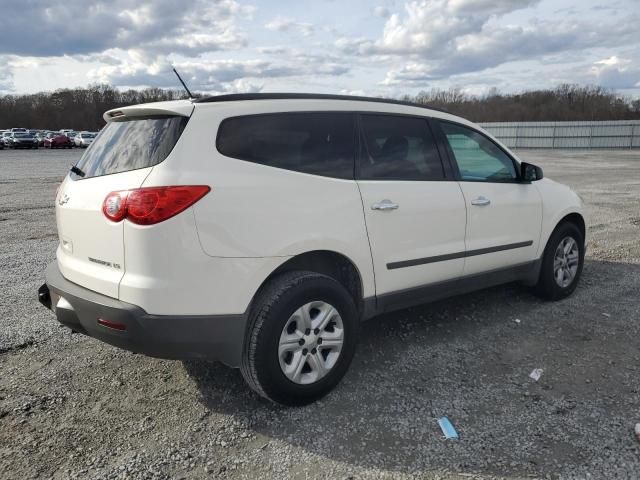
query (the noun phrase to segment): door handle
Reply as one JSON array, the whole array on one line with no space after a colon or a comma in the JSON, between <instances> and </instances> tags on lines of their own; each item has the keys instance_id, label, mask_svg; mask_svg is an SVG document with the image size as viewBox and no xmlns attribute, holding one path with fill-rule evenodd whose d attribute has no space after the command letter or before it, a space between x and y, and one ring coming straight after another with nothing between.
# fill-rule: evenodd
<instances>
[{"instance_id":1,"label":"door handle","mask_svg":"<svg viewBox=\"0 0 640 480\"><path fill-rule=\"evenodd\" d=\"M390 210L395 210L399 208L399 204L397 204L387 199L385 199L380 202L376 203L375 203L371 206L372 210L379 210L383 211Z\"/></svg>"},{"instance_id":2,"label":"door handle","mask_svg":"<svg viewBox=\"0 0 640 480\"><path fill-rule=\"evenodd\" d=\"M476 198L472 200L471 199L471 204L475 206L486 206L490 204L491 203L489 199L483 196L480 196Z\"/></svg>"}]
</instances>

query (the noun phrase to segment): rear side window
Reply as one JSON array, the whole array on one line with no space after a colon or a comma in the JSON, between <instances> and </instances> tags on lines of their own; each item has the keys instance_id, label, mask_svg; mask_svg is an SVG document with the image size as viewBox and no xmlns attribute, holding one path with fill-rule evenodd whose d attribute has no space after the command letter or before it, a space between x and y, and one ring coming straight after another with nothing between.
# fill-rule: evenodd
<instances>
[{"instance_id":1,"label":"rear side window","mask_svg":"<svg viewBox=\"0 0 640 480\"><path fill-rule=\"evenodd\" d=\"M163 117L142 118L131 120L110 122L101 131L81 158L76 166L86 174L83 178L96 177L149 167L159 164L168 156L180 137L188 121L188 117L178 116L161 116Z\"/></svg>"},{"instance_id":2,"label":"rear side window","mask_svg":"<svg viewBox=\"0 0 640 480\"><path fill-rule=\"evenodd\" d=\"M311 174L344 179L353 179L355 151L355 128L354 115L349 113L339 113L320 112L316 113L286 113L264 114L229 118L223 121L219 128L217 140L218 151L226 156L273 167Z\"/></svg>"},{"instance_id":3,"label":"rear side window","mask_svg":"<svg viewBox=\"0 0 640 480\"><path fill-rule=\"evenodd\" d=\"M360 163L360 178L374 180L406 180L419 181L440 180L444 179L444 171L436 145L427 120L413 117L405 117L392 115L364 114L362 118L362 126L364 138Z\"/></svg>"}]
</instances>

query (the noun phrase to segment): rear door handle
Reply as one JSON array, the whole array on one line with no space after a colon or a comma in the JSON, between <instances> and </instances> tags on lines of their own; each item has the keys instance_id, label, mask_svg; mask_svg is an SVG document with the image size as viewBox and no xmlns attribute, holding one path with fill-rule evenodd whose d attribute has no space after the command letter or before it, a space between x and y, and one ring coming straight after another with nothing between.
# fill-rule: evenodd
<instances>
[{"instance_id":1,"label":"rear door handle","mask_svg":"<svg viewBox=\"0 0 640 480\"><path fill-rule=\"evenodd\" d=\"M375 203L371 206L372 210L379 210L383 211L390 210L395 210L399 208L399 204L397 204L387 199L385 199L380 202L376 203Z\"/></svg>"},{"instance_id":2,"label":"rear door handle","mask_svg":"<svg viewBox=\"0 0 640 480\"><path fill-rule=\"evenodd\" d=\"M475 206L486 206L491 204L489 203L491 203L489 199L483 196L480 196L476 198L472 200L471 199L471 204Z\"/></svg>"}]
</instances>

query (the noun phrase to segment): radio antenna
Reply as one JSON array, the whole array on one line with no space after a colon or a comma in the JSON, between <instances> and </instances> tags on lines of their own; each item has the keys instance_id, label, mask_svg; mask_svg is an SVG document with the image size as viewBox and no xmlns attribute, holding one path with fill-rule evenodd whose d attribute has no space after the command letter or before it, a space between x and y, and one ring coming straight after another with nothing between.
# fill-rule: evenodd
<instances>
[{"instance_id":1,"label":"radio antenna","mask_svg":"<svg viewBox=\"0 0 640 480\"><path fill-rule=\"evenodd\" d=\"M176 67L172 67L173 71L176 75L182 85L189 96L189 99L193 99L194 97L185 83L175 68Z\"/></svg>"}]
</instances>

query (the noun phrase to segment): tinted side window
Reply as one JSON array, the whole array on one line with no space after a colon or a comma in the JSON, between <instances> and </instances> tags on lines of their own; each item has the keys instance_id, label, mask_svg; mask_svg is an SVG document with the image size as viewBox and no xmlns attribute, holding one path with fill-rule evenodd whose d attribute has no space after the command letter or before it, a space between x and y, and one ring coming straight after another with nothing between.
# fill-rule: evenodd
<instances>
[{"instance_id":1,"label":"tinted side window","mask_svg":"<svg viewBox=\"0 0 640 480\"><path fill-rule=\"evenodd\" d=\"M397 180L440 180L444 178L443 168L435 142L426 119L390 115L366 114L361 116L364 139L360 162L360 177L364 179Z\"/></svg>"},{"instance_id":2,"label":"tinted side window","mask_svg":"<svg viewBox=\"0 0 640 480\"><path fill-rule=\"evenodd\" d=\"M353 113L319 113L281 113L235 117L224 120L219 128L217 146L220 153L226 156L274 167L312 174L352 180L355 154L355 126Z\"/></svg>"},{"instance_id":3,"label":"tinted side window","mask_svg":"<svg viewBox=\"0 0 640 480\"><path fill-rule=\"evenodd\" d=\"M506 181L512 181L518 177L513 160L508 156L495 144L485 136L469 128L456 124L441 121L442 128L459 169L462 180L471 181L491 181L495 182Z\"/></svg>"}]
</instances>

